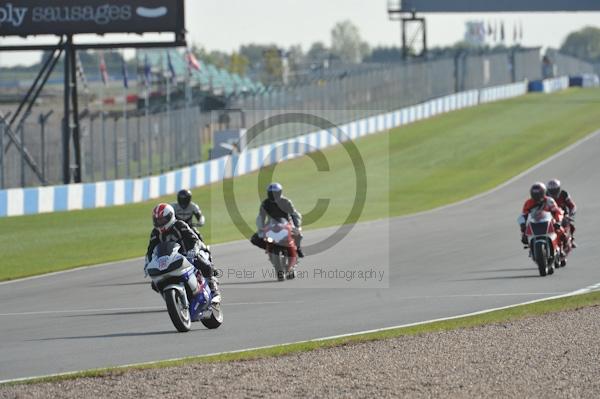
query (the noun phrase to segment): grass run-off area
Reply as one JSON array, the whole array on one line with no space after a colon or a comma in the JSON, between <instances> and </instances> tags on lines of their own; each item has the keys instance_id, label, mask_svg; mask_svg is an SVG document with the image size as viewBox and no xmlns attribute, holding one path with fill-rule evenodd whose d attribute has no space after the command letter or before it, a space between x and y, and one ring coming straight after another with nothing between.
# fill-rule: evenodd
<instances>
[{"instance_id":1,"label":"grass run-off area","mask_svg":"<svg viewBox=\"0 0 600 399\"><path fill-rule=\"evenodd\" d=\"M454 112L355 141L366 168L366 201L359 220L364 221L408 214L455 202L492 188L581 138L600 128L600 89L573 89L551 95L533 94ZM151 209L157 202L174 200L174 195L138 204L98 209L18 217L0 218L0 244L1 248L0 281L144 255L151 228ZM305 230L344 223L354 202L356 189L355 171L347 152L341 145L323 151L329 170L317 167L312 158L304 157L282 163L275 167L235 179L233 194L228 194L228 200L235 199L245 223L252 229L264 189L271 178L264 172L273 172L273 179L283 183L285 193L306 216L304 223ZM226 209L222 183L193 190L194 197L206 214L207 224L202 231L209 244L245 238L238 228L242 221L233 221ZM328 206L314 207L319 199L329 199Z\"/></svg>"},{"instance_id":2,"label":"grass run-off area","mask_svg":"<svg viewBox=\"0 0 600 399\"><path fill-rule=\"evenodd\" d=\"M548 300L487 312L481 314L456 318L404 327L392 328L381 331L366 333L360 333L343 337L308 341L213 355L195 356L181 359L161 361L136 365L101 369L97 369L46 377L41 377L8 383L13 384L53 382L69 379L114 376L121 375L129 371L154 368L176 367L196 363L211 363L262 359L342 346L387 339L468 328L472 328L497 323L504 323L530 317L537 317L556 312L577 310L585 307L600 306L600 292L596 291L591 293Z\"/></svg>"}]
</instances>

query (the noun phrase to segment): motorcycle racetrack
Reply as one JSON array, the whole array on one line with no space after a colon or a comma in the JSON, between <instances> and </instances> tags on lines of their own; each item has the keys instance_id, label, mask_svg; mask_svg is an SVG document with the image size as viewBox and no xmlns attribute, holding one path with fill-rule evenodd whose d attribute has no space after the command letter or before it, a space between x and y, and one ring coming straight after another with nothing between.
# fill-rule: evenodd
<instances>
[{"instance_id":1,"label":"motorcycle racetrack","mask_svg":"<svg viewBox=\"0 0 600 399\"><path fill-rule=\"evenodd\" d=\"M144 362L278 344L386 327L467 313L568 293L600 282L595 244L600 241L600 205L598 201L600 174L600 131L493 191L458 204L415 215L357 224L341 241L315 255L308 255L298 267L303 276L295 281L275 282L266 255L245 241L217 245L212 248L222 275L224 323L218 330L207 330L197 322L190 333L176 333L168 317L163 300L149 288L149 280L143 278L141 259L131 260L0 284L0 380L11 379ZM554 275L542 278L521 246L516 219L532 181L560 178L577 203L577 247L566 268L557 270ZM336 229L328 228L306 232L305 247L321 241Z\"/></svg>"}]
</instances>

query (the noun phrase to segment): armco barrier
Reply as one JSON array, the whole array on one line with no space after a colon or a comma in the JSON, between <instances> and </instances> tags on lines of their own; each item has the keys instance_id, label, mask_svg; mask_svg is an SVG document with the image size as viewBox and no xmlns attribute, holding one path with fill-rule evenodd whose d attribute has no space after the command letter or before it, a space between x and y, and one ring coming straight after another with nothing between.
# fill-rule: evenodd
<instances>
[{"instance_id":1,"label":"armco barrier","mask_svg":"<svg viewBox=\"0 0 600 399\"><path fill-rule=\"evenodd\" d=\"M105 207L140 202L174 193L183 188L190 188L204 186L221 180L226 177L243 175L279 161L292 158L348 140L397 127L447 112L525 94L527 90L527 81L519 83L457 93L398 110L347 123L339 127L344 134L335 136L326 131L316 132L245 151L240 154L220 158L156 176L134 179L68 185L0 190L0 217Z\"/></svg>"},{"instance_id":2,"label":"armco barrier","mask_svg":"<svg viewBox=\"0 0 600 399\"><path fill-rule=\"evenodd\" d=\"M537 92L550 93L558 91L567 89L569 86L569 77L565 76L561 77L553 78L541 80L537 80L529 82L528 89L529 92Z\"/></svg>"},{"instance_id":3,"label":"armco barrier","mask_svg":"<svg viewBox=\"0 0 600 399\"><path fill-rule=\"evenodd\" d=\"M484 103L491 102L514 97L522 95L527 92L527 84L523 82L524 83L517 83L513 84L487 88L479 90L479 103Z\"/></svg>"},{"instance_id":4,"label":"armco barrier","mask_svg":"<svg viewBox=\"0 0 600 399\"><path fill-rule=\"evenodd\" d=\"M581 87L585 88L598 87L600 86L600 79L598 75L594 74L584 74L577 76L571 76L569 80L569 87Z\"/></svg>"}]
</instances>

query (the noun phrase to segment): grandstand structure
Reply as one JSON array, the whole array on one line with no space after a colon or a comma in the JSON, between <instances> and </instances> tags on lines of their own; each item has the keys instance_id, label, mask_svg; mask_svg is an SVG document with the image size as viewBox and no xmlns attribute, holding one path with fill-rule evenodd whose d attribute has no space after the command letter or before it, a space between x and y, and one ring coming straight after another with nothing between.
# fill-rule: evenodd
<instances>
[{"instance_id":1,"label":"grandstand structure","mask_svg":"<svg viewBox=\"0 0 600 399\"><path fill-rule=\"evenodd\" d=\"M198 68L190 68L184 52L173 49L138 50L138 59L142 59L147 56L153 68L161 73L170 69L168 63L170 58L175 74L179 82L183 84L189 72L192 86L197 86L202 90L213 94L227 97L233 95L242 95L248 93L259 93L267 91L267 87L260 82L252 80L247 77L232 73L223 68L219 68L212 64L206 63L201 60L197 60L198 64Z\"/></svg>"}]
</instances>

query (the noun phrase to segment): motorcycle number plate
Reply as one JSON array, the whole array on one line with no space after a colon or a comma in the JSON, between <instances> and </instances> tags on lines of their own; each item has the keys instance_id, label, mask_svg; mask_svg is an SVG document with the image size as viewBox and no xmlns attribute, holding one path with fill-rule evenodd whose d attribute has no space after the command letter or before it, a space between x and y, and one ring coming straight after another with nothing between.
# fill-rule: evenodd
<instances>
[{"instance_id":1,"label":"motorcycle number plate","mask_svg":"<svg viewBox=\"0 0 600 399\"><path fill-rule=\"evenodd\" d=\"M163 258L159 259L158 264L158 269L161 271L163 271L167 269L168 267L168 258L164 257L166 258Z\"/></svg>"}]
</instances>

